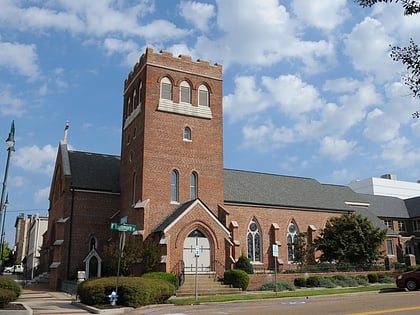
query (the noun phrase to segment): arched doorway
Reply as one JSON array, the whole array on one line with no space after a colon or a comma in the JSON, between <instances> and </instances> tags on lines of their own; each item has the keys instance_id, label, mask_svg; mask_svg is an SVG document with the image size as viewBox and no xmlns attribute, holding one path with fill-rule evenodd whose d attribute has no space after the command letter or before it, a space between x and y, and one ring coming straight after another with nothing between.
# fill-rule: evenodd
<instances>
[{"instance_id":1,"label":"arched doorway","mask_svg":"<svg viewBox=\"0 0 420 315\"><path fill-rule=\"evenodd\" d=\"M211 270L210 255L211 248L210 247L210 243L208 239L202 231L196 229L187 236L184 242L183 258L185 266L185 273L195 273L197 265L197 272L207 272Z\"/></svg>"}]
</instances>

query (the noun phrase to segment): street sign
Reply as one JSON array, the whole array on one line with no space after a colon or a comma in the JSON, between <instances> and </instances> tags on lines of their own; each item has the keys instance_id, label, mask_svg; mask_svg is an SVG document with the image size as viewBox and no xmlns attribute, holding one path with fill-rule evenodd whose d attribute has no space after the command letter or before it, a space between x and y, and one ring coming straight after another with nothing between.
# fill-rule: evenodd
<instances>
[{"instance_id":1,"label":"street sign","mask_svg":"<svg viewBox=\"0 0 420 315\"><path fill-rule=\"evenodd\" d=\"M110 229L113 230L117 230L121 232L135 232L136 230L136 225L132 224L127 224L111 223L110 225Z\"/></svg>"},{"instance_id":2,"label":"street sign","mask_svg":"<svg viewBox=\"0 0 420 315\"><path fill-rule=\"evenodd\" d=\"M274 244L272 245L273 257L278 257L278 245L276 244Z\"/></svg>"}]
</instances>

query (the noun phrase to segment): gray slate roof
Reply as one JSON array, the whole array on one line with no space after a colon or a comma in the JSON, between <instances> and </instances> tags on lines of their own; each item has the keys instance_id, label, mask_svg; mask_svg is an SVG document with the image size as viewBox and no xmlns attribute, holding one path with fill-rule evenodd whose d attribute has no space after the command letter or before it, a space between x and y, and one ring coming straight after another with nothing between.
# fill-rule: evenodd
<instances>
[{"instance_id":1,"label":"gray slate roof","mask_svg":"<svg viewBox=\"0 0 420 315\"><path fill-rule=\"evenodd\" d=\"M378 195L362 194L364 198L368 200L370 204L369 209L377 216L387 218L409 218L410 216L405 203L404 200L396 197Z\"/></svg>"},{"instance_id":2,"label":"gray slate roof","mask_svg":"<svg viewBox=\"0 0 420 315\"><path fill-rule=\"evenodd\" d=\"M409 214L410 218L413 218L420 217L420 197L415 197L407 199L404 200Z\"/></svg>"},{"instance_id":3,"label":"gray slate roof","mask_svg":"<svg viewBox=\"0 0 420 315\"><path fill-rule=\"evenodd\" d=\"M69 150L68 154L72 181L71 188L120 193L120 157L118 156L76 151Z\"/></svg>"},{"instance_id":4,"label":"gray slate roof","mask_svg":"<svg viewBox=\"0 0 420 315\"><path fill-rule=\"evenodd\" d=\"M356 193L347 186L321 184L314 179L308 178L287 176L236 170L226 169L224 171L225 203L237 203L285 207L334 211L354 211L354 208L349 207L345 202L350 202L365 203L366 201L361 195Z\"/></svg>"}]
</instances>

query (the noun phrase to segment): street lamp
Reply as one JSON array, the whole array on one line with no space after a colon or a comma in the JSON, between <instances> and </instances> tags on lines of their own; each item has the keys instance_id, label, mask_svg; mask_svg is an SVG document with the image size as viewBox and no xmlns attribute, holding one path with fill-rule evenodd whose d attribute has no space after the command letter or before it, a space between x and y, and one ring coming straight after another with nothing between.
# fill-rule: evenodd
<instances>
[{"instance_id":1,"label":"street lamp","mask_svg":"<svg viewBox=\"0 0 420 315\"><path fill-rule=\"evenodd\" d=\"M11 155L15 150L14 146L15 142L14 137L15 130L14 121L12 121L11 125L11 129L8 137L6 141L6 142L8 146L7 151L8 151L6 165L4 176L3 184L0 203L0 225L1 227L4 223L2 222L3 218L3 213L5 206L6 200L5 202L8 172L10 159ZM3 261L1 256L0 258L0 270L2 270L3 265ZM3 249L3 243L2 241L1 246Z\"/></svg>"},{"instance_id":2,"label":"street lamp","mask_svg":"<svg viewBox=\"0 0 420 315\"><path fill-rule=\"evenodd\" d=\"M0 256L0 260L3 261L4 248L5 234L4 229L6 214L6 210L9 203L8 202L8 195L7 193L6 198L4 205L4 211L2 227L1 232L1 241Z\"/></svg>"}]
</instances>

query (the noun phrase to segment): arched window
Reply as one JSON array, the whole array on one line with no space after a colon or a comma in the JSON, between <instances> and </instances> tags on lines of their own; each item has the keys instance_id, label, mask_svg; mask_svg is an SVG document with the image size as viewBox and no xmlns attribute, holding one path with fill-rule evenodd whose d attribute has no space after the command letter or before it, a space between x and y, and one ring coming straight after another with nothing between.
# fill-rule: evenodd
<instances>
[{"instance_id":1,"label":"arched window","mask_svg":"<svg viewBox=\"0 0 420 315\"><path fill-rule=\"evenodd\" d=\"M208 88L204 85L200 85L198 89L198 105L203 106L209 106L209 97Z\"/></svg>"},{"instance_id":2,"label":"arched window","mask_svg":"<svg viewBox=\"0 0 420 315\"><path fill-rule=\"evenodd\" d=\"M191 138L191 129L189 127L185 127L184 129L183 136L183 140L189 140L190 142Z\"/></svg>"},{"instance_id":3,"label":"arched window","mask_svg":"<svg viewBox=\"0 0 420 315\"><path fill-rule=\"evenodd\" d=\"M131 98L130 96L128 99L128 116L132 113L133 109Z\"/></svg>"},{"instance_id":4,"label":"arched window","mask_svg":"<svg viewBox=\"0 0 420 315\"><path fill-rule=\"evenodd\" d=\"M161 81L161 99L172 100L172 84L171 80L167 77L164 77Z\"/></svg>"},{"instance_id":5,"label":"arched window","mask_svg":"<svg viewBox=\"0 0 420 315\"><path fill-rule=\"evenodd\" d=\"M249 258L251 262L261 262L262 257L261 256L261 234L259 226L255 219L252 219L248 227L247 238L248 258Z\"/></svg>"},{"instance_id":6,"label":"arched window","mask_svg":"<svg viewBox=\"0 0 420 315\"><path fill-rule=\"evenodd\" d=\"M136 186L137 182L136 184L137 179L136 177L136 173L133 174L132 183L132 203L133 205L137 202L136 197Z\"/></svg>"},{"instance_id":7,"label":"arched window","mask_svg":"<svg viewBox=\"0 0 420 315\"><path fill-rule=\"evenodd\" d=\"M133 91L133 99L134 109L136 109L138 105L138 103L136 99L137 97L137 92L135 88Z\"/></svg>"},{"instance_id":8,"label":"arched window","mask_svg":"<svg viewBox=\"0 0 420 315\"><path fill-rule=\"evenodd\" d=\"M179 202L179 194L178 190L179 180L179 175L177 171L175 170L173 170L171 174L171 201Z\"/></svg>"},{"instance_id":9,"label":"arched window","mask_svg":"<svg viewBox=\"0 0 420 315\"><path fill-rule=\"evenodd\" d=\"M189 83L186 81L182 81L180 85L180 102L182 103L186 103L191 104L191 89Z\"/></svg>"},{"instance_id":10,"label":"arched window","mask_svg":"<svg viewBox=\"0 0 420 315\"><path fill-rule=\"evenodd\" d=\"M197 181L198 183L198 176L196 172L192 172L190 176L190 199L192 200L197 198L198 194Z\"/></svg>"},{"instance_id":11,"label":"arched window","mask_svg":"<svg viewBox=\"0 0 420 315\"><path fill-rule=\"evenodd\" d=\"M142 81L140 81L138 89L138 105L140 105L142 100L141 98L142 92Z\"/></svg>"},{"instance_id":12,"label":"arched window","mask_svg":"<svg viewBox=\"0 0 420 315\"><path fill-rule=\"evenodd\" d=\"M289 224L287 232L287 241L288 257L288 261L289 263L293 263L295 259L295 245L297 244L299 235L296 223L293 221Z\"/></svg>"}]
</instances>

